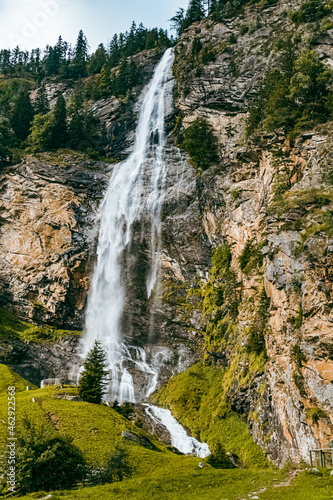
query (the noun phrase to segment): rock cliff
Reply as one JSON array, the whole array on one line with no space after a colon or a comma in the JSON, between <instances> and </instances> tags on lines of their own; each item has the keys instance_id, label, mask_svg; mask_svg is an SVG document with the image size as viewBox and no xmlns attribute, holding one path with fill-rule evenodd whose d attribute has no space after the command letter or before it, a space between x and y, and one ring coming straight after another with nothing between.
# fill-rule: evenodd
<instances>
[{"instance_id":1,"label":"rock cliff","mask_svg":"<svg viewBox=\"0 0 333 500\"><path fill-rule=\"evenodd\" d=\"M309 460L309 449L328 447L332 439L333 403L331 233L327 223L332 206L332 187L327 179L332 163L332 129L330 124L320 126L300 135L292 145L281 130L245 141L245 122L249 106L258 92L264 74L275 62L274 47L280 37L285 37L293 30L303 41L312 36L313 47L328 66L333 66L333 30L314 35L312 25L294 26L287 14L298 6L280 3L262 8L250 7L244 14L222 23L202 22L195 24L182 35L177 45L174 72L177 82L176 104L185 128L199 116L204 118L212 125L220 146L221 165L206 170L197 181L200 214L207 244L213 248L228 244L231 250L232 262L241 291L236 338L222 342L219 350L207 361L228 366L233 380L227 392L227 400L248 421L255 439L272 459L279 462ZM268 325L264 334L268 359L244 381L251 370L251 357L246 356L239 346L247 345L263 286L268 298ZM258 249L261 256L256 265L241 268L241 259L251 249ZM198 312L190 320L193 328L198 326ZM194 46L199 39L200 54L194 56ZM280 187L288 178L288 189Z\"/></svg>"}]
</instances>

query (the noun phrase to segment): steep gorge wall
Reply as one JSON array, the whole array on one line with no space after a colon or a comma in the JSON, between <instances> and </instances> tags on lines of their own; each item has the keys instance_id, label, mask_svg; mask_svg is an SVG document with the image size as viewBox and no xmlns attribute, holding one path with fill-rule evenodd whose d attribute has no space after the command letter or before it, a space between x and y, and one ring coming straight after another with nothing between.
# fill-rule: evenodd
<instances>
[{"instance_id":1,"label":"steep gorge wall","mask_svg":"<svg viewBox=\"0 0 333 500\"><path fill-rule=\"evenodd\" d=\"M278 39L296 31L304 41L313 35L308 25L295 26L288 17L285 3L261 8L251 7L242 15L222 23L212 23L206 20L195 24L182 35L176 47L176 60L174 71L177 82L177 106L185 128L199 116L204 118L212 125L220 146L221 165L210 168L199 177L201 217L207 242L212 248L229 244L241 295L236 333L222 340L214 355L207 355L207 362L225 366L228 374L226 396L232 407L249 423L253 436L271 458L279 462L309 460L309 449L328 446L333 438L333 414L332 259L331 231L323 221L332 208L332 189L326 178L331 167L332 143L332 129L330 123L301 134L292 146L281 130L271 134L262 134L254 140L244 141L247 112L266 70L274 64L274 45ZM258 365L253 362L253 354L248 356L251 328L260 329L256 316L263 287L270 303L267 313L269 317L265 331L266 357L258 357ZM313 45L323 61L333 67L333 39L331 30L317 37ZM261 256L252 268L240 270L240 259L248 242ZM206 328L207 318L200 321L200 313L197 309L194 316L188 320L198 332ZM286 177L290 185L281 198L277 195ZM203 63L202 55L205 48L212 54L211 61ZM196 40L200 41L200 55L194 56L193 47ZM288 6L288 10L298 8L296 3Z\"/></svg>"}]
</instances>

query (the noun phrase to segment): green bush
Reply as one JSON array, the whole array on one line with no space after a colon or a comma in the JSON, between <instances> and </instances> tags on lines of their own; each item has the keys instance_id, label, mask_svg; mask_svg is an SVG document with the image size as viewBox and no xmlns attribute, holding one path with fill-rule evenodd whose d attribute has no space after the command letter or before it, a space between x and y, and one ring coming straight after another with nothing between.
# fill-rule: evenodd
<instances>
[{"instance_id":1,"label":"green bush","mask_svg":"<svg viewBox=\"0 0 333 500\"><path fill-rule=\"evenodd\" d=\"M130 464L128 455L125 449L121 445L117 444L115 448L106 459L105 465L101 469L97 466L91 468L89 479L89 483L93 485L99 485L107 483L111 483L121 481L125 479L130 477L132 473L132 468Z\"/></svg>"},{"instance_id":2,"label":"green bush","mask_svg":"<svg viewBox=\"0 0 333 500\"><path fill-rule=\"evenodd\" d=\"M53 436L42 426L37 426L30 420L26 418L23 423L23 429L18 439L16 469L19 488L20 492L25 493L44 490L49 491L57 489L68 489L73 487L83 480L86 474L86 464L82 454L79 449L74 446L70 440L57 436Z\"/></svg>"},{"instance_id":3,"label":"green bush","mask_svg":"<svg viewBox=\"0 0 333 500\"><path fill-rule=\"evenodd\" d=\"M247 351L249 353L254 353L259 356L263 353L266 358L267 356L265 335L270 314L269 308L270 306L270 300L267 295L264 286L263 286L261 290L259 301L255 314L254 319L251 325L248 330Z\"/></svg>"},{"instance_id":4,"label":"green bush","mask_svg":"<svg viewBox=\"0 0 333 500\"><path fill-rule=\"evenodd\" d=\"M313 424L317 426L321 418L324 418L329 419L329 417L326 412L321 409L318 407L312 407L310 408L306 408L305 411L306 417L307 419L311 419Z\"/></svg>"},{"instance_id":5,"label":"green bush","mask_svg":"<svg viewBox=\"0 0 333 500\"><path fill-rule=\"evenodd\" d=\"M218 145L218 141L214 135L212 126L203 118L199 116L185 131L183 144L182 142L182 147L187 151L191 158L191 162L193 166L201 170L205 170L215 163L219 162Z\"/></svg>"},{"instance_id":6,"label":"green bush","mask_svg":"<svg viewBox=\"0 0 333 500\"><path fill-rule=\"evenodd\" d=\"M298 23L317 22L329 13L330 11L329 7L325 5L322 0L311 0L300 5L299 10L295 11L290 14L290 17L293 22Z\"/></svg>"},{"instance_id":7,"label":"green bush","mask_svg":"<svg viewBox=\"0 0 333 500\"><path fill-rule=\"evenodd\" d=\"M238 259L240 268L244 273L248 274L252 270L258 267L261 267L263 263L263 259L262 248L268 243L265 241L259 244L250 239L246 243L242 252Z\"/></svg>"},{"instance_id":8,"label":"green bush","mask_svg":"<svg viewBox=\"0 0 333 500\"><path fill-rule=\"evenodd\" d=\"M217 469L227 469L234 468L234 466L231 462L229 457L226 452L223 446L220 442L216 442L213 447L211 455L206 460L208 464Z\"/></svg>"},{"instance_id":9,"label":"green bush","mask_svg":"<svg viewBox=\"0 0 333 500\"><path fill-rule=\"evenodd\" d=\"M306 128L311 128L317 124L326 122L332 118L333 108L333 97L331 88L333 76L332 70L319 60L317 53L313 50L305 49L298 55L297 50L297 43L289 36L279 47L279 53L275 67L266 76L260 91L256 100L250 108L247 123L247 135L250 135L258 129L262 128L268 131L273 131L283 126L292 138Z\"/></svg>"}]
</instances>

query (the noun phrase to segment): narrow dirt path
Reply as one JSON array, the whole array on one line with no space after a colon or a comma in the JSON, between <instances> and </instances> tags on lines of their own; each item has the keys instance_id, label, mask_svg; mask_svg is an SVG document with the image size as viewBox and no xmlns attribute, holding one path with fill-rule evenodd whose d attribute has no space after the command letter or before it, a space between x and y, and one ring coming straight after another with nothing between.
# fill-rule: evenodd
<instances>
[{"instance_id":1,"label":"narrow dirt path","mask_svg":"<svg viewBox=\"0 0 333 500\"><path fill-rule=\"evenodd\" d=\"M283 481L279 483L271 485L270 487L276 488L281 487L286 487L290 485L291 483L299 473L301 471L297 470L293 470L295 471L289 471L287 474L287 478ZM242 500L247 500L251 499L255 500L257 499L261 500L259 495L267 491L268 487L263 487L257 491L249 493L247 498L243 498Z\"/></svg>"}]
</instances>

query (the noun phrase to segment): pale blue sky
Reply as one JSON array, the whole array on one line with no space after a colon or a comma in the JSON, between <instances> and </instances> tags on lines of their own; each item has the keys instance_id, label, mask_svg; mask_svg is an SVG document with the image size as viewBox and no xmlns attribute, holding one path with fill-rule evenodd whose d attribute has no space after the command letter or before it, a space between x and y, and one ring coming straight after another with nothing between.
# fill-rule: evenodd
<instances>
[{"instance_id":1,"label":"pale blue sky","mask_svg":"<svg viewBox=\"0 0 333 500\"><path fill-rule=\"evenodd\" d=\"M129 29L131 23L134 19L138 25L141 21L147 27L161 27L168 30L170 24L168 21L180 7L186 8L189 0L0 0L0 48L12 48L18 45L23 49L29 49L39 47L43 47L47 44L55 44L59 34L68 42L75 43L78 32L81 28L86 35L90 46L93 50L101 42L106 43L116 33Z\"/></svg>"}]
</instances>

